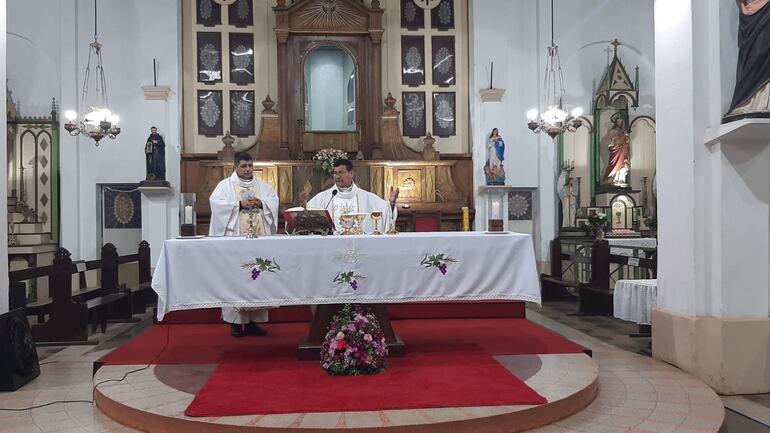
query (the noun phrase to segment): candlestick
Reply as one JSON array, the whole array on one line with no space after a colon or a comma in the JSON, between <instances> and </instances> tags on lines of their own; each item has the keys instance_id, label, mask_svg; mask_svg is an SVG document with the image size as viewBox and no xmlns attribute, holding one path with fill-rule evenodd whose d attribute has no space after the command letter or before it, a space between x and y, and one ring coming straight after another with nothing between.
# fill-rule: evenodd
<instances>
[{"instance_id":1,"label":"candlestick","mask_svg":"<svg viewBox=\"0 0 770 433\"><path fill-rule=\"evenodd\" d=\"M467 206L463 206L465 207L462 207L462 215L463 221L462 219L463 227L463 231L468 231L470 230L469 219L469 209Z\"/></svg>"}]
</instances>

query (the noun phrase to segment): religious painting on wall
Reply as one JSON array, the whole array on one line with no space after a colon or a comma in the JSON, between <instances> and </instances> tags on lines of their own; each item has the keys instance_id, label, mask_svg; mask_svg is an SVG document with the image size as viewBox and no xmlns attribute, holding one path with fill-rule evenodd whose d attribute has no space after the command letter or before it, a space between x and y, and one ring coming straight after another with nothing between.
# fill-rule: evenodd
<instances>
[{"instance_id":1,"label":"religious painting on wall","mask_svg":"<svg viewBox=\"0 0 770 433\"><path fill-rule=\"evenodd\" d=\"M447 86L455 84L455 40L454 36L432 36L432 49L433 69L432 80L434 85L442 86Z\"/></svg>"},{"instance_id":2,"label":"religious painting on wall","mask_svg":"<svg viewBox=\"0 0 770 433\"><path fill-rule=\"evenodd\" d=\"M244 137L255 135L255 122L254 99L254 91L232 91L230 94L230 126L232 135Z\"/></svg>"},{"instance_id":3,"label":"religious painting on wall","mask_svg":"<svg viewBox=\"0 0 770 433\"><path fill-rule=\"evenodd\" d=\"M424 28L425 17L425 13L423 8L417 6L414 0L401 0L401 27L410 30L415 30Z\"/></svg>"},{"instance_id":4,"label":"religious painting on wall","mask_svg":"<svg viewBox=\"0 0 770 433\"><path fill-rule=\"evenodd\" d=\"M434 7L431 11L431 28L439 30L448 30L454 28L454 0L441 0L438 6Z\"/></svg>"},{"instance_id":5,"label":"religious painting on wall","mask_svg":"<svg viewBox=\"0 0 770 433\"><path fill-rule=\"evenodd\" d=\"M198 134L206 136L218 136L223 134L222 92L218 91L198 90Z\"/></svg>"},{"instance_id":6,"label":"religious painting on wall","mask_svg":"<svg viewBox=\"0 0 770 433\"><path fill-rule=\"evenodd\" d=\"M425 59L424 36L402 36L401 40L402 62L402 84L412 87L416 87L425 84Z\"/></svg>"},{"instance_id":7,"label":"religious painting on wall","mask_svg":"<svg viewBox=\"0 0 770 433\"><path fill-rule=\"evenodd\" d=\"M102 188L103 196L103 208L104 228L109 229L124 229L141 228L141 194L139 190L132 186L105 186Z\"/></svg>"},{"instance_id":8,"label":"religious painting on wall","mask_svg":"<svg viewBox=\"0 0 770 433\"><path fill-rule=\"evenodd\" d=\"M230 57L230 82L237 84L248 84L254 82L254 61L253 34L247 33L230 33L229 37Z\"/></svg>"},{"instance_id":9,"label":"religious painting on wall","mask_svg":"<svg viewBox=\"0 0 770 433\"><path fill-rule=\"evenodd\" d=\"M222 49L221 34L213 32L198 32L197 37L198 81L207 83L222 82Z\"/></svg>"},{"instance_id":10,"label":"religious painting on wall","mask_svg":"<svg viewBox=\"0 0 770 433\"><path fill-rule=\"evenodd\" d=\"M403 132L404 135L411 138L419 138L426 135L426 107L425 92L402 92Z\"/></svg>"},{"instance_id":11,"label":"religious painting on wall","mask_svg":"<svg viewBox=\"0 0 770 433\"><path fill-rule=\"evenodd\" d=\"M512 221L525 220L532 220L533 196L533 191L524 189L513 189L508 192L508 219Z\"/></svg>"},{"instance_id":12,"label":"religious painting on wall","mask_svg":"<svg viewBox=\"0 0 770 433\"><path fill-rule=\"evenodd\" d=\"M433 92L433 136L444 137L452 136L456 134L456 117L455 92Z\"/></svg>"},{"instance_id":13,"label":"religious painting on wall","mask_svg":"<svg viewBox=\"0 0 770 433\"><path fill-rule=\"evenodd\" d=\"M197 24L210 27L221 24L221 6L213 0L196 0L196 8Z\"/></svg>"},{"instance_id":14,"label":"religious painting on wall","mask_svg":"<svg viewBox=\"0 0 770 433\"><path fill-rule=\"evenodd\" d=\"M238 27L244 27L253 25L252 0L236 0L235 3L228 6L228 18L229 24Z\"/></svg>"}]
</instances>

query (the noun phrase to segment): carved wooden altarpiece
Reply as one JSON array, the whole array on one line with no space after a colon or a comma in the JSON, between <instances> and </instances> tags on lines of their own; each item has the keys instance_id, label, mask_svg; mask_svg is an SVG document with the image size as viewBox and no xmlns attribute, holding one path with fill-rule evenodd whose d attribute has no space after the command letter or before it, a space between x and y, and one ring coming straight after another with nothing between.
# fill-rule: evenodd
<instances>
[{"instance_id":1,"label":"carved wooden altarpiece","mask_svg":"<svg viewBox=\"0 0 770 433\"><path fill-rule=\"evenodd\" d=\"M346 150L351 151L354 146L367 160L375 156L373 152L381 147L380 117L382 110L382 38L384 30L382 23L383 10L376 0L368 7L358 0L296 0L289 6L285 0L279 1L274 9L276 19L275 32L277 40L278 94L278 110L281 122L281 148L287 149L291 159L301 159L324 147L328 141L348 143ZM304 65L309 53L318 47L330 45L341 49L352 57L357 71L356 90L356 103L359 122L359 131L346 134L335 132L306 132L304 128Z\"/></svg>"}]
</instances>

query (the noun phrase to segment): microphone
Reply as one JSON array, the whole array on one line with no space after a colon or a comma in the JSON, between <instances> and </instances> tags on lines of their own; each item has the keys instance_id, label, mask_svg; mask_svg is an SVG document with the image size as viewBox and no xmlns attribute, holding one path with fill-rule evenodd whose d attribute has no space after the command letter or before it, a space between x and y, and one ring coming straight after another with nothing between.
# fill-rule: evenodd
<instances>
[{"instance_id":1,"label":"microphone","mask_svg":"<svg viewBox=\"0 0 770 433\"><path fill-rule=\"evenodd\" d=\"M329 201L324 208L325 209L327 209L329 205L333 199L334 197L338 192L338 190L334 189L336 190L332 190L332 195Z\"/></svg>"}]
</instances>

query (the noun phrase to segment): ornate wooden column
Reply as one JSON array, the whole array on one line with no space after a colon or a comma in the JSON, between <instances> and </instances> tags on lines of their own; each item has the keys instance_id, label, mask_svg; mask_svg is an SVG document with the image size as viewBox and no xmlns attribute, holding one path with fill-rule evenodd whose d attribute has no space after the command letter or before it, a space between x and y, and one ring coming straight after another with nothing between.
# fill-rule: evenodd
<instances>
[{"instance_id":1,"label":"ornate wooden column","mask_svg":"<svg viewBox=\"0 0 770 433\"><path fill-rule=\"evenodd\" d=\"M287 9L285 0L278 0L277 5L274 9L276 22L274 31L276 35L277 47L277 76L278 98L278 113L280 113L281 131L281 141L280 148L285 149L289 149L290 157L295 159L296 155L291 150L288 140L290 128L288 115L289 107L288 100L289 102L290 85L287 81L287 43L289 36L289 28L288 15L285 13L280 13Z\"/></svg>"}]
</instances>

